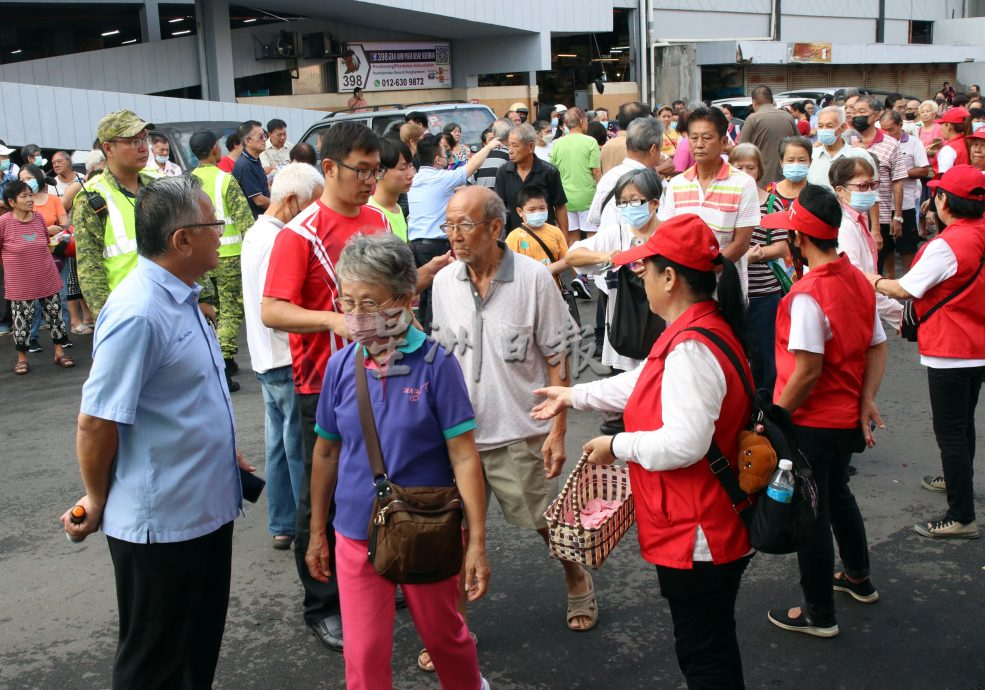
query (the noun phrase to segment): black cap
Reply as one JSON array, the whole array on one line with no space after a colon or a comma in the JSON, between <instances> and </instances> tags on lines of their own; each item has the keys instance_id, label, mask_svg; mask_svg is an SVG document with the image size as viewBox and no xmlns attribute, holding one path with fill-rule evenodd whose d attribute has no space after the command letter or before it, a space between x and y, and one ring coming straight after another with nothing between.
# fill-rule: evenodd
<instances>
[{"instance_id":1,"label":"black cap","mask_svg":"<svg viewBox=\"0 0 985 690\"><path fill-rule=\"evenodd\" d=\"M189 147L193 155L200 159L204 158L209 155L218 141L218 137L211 131L198 131L193 134L189 141Z\"/></svg>"}]
</instances>

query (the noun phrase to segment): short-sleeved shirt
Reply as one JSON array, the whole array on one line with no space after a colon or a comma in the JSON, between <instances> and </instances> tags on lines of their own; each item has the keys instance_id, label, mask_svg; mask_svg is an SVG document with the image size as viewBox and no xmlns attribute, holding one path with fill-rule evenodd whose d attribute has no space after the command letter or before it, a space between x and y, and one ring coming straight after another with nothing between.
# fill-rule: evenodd
<instances>
[{"instance_id":1,"label":"short-sleeved shirt","mask_svg":"<svg viewBox=\"0 0 985 690\"><path fill-rule=\"evenodd\" d=\"M622 130L616 137L609 140L602 147L600 151L600 169L603 176L614 167L618 165L626 158L627 146L626 133Z\"/></svg>"},{"instance_id":2,"label":"short-sleeved shirt","mask_svg":"<svg viewBox=\"0 0 985 690\"><path fill-rule=\"evenodd\" d=\"M496 178L499 168L509 162L509 156L507 147L497 147L491 151L475 173L474 177L475 184L492 189L495 187Z\"/></svg>"},{"instance_id":3,"label":"short-sleeved shirt","mask_svg":"<svg viewBox=\"0 0 985 690\"><path fill-rule=\"evenodd\" d=\"M865 150L875 156L879 163L879 185L878 189L879 205L879 221L886 224L890 223L894 214L894 205L892 189L894 181L907 179L908 173L898 142L878 129L872 142Z\"/></svg>"},{"instance_id":4,"label":"short-sleeved shirt","mask_svg":"<svg viewBox=\"0 0 985 690\"><path fill-rule=\"evenodd\" d=\"M907 171L913 168L926 167L930 165L926 150L918 137L904 132L899 142L900 151L903 158L903 164ZM902 210L914 209L919 204L922 190L921 180L907 176L904 183Z\"/></svg>"},{"instance_id":5,"label":"short-sleeved shirt","mask_svg":"<svg viewBox=\"0 0 985 690\"><path fill-rule=\"evenodd\" d=\"M509 161L498 169L495 184L495 191L503 200L506 206L508 216L505 228L517 228L524 222L516 211L518 194L524 186L535 185L543 189L547 195L548 216L547 224L557 225L555 207L567 204L567 199L558 170L552 164L543 162L534 155L532 166L525 179L520 179L515 163Z\"/></svg>"},{"instance_id":6,"label":"short-sleeved shirt","mask_svg":"<svg viewBox=\"0 0 985 690\"><path fill-rule=\"evenodd\" d=\"M373 234L389 231L389 225L383 212L368 205L362 206L356 217L341 216L318 199L286 225L276 238L268 267L264 296L285 300L309 310L335 312L338 287L335 265L346 242L356 233ZM321 391L326 366L330 356L345 347L347 341L332 331L312 333L289 333L295 388L301 394L316 394Z\"/></svg>"},{"instance_id":7,"label":"short-sleeved shirt","mask_svg":"<svg viewBox=\"0 0 985 690\"><path fill-rule=\"evenodd\" d=\"M261 308L263 291L268 273L269 262L275 240L285 224L274 216L265 214L260 216L244 236L240 260L242 281L244 319L247 331L247 341L253 370L258 373L264 373L272 369L290 366L292 361L288 333L267 327L262 323Z\"/></svg>"},{"instance_id":8,"label":"short-sleeved shirt","mask_svg":"<svg viewBox=\"0 0 985 690\"><path fill-rule=\"evenodd\" d=\"M447 207L455 189L465 184L468 176L464 167L453 170L443 170L428 166L422 166L414 178L412 186L408 193L409 213L407 223L407 236L409 241L424 239L444 239L446 236L439 227L445 220Z\"/></svg>"},{"instance_id":9,"label":"short-sleeved shirt","mask_svg":"<svg viewBox=\"0 0 985 690\"><path fill-rule=\"evenodd\" d=\"M60 216L67 215L63 205L59 197L48 192L44 205L35 204L34 209L35 213L40 213L43 218L46 228L57 224Z\"/></svg>"},{"instance_id":10,"label":"short-sleeved shirt","mask_svg":"<svg viewBox=\"0 0 985 690\"><path fill-rule=\"evenodd\" d=\"M539 228L534 229L522 224L509 233L506 239L506 245L514 252L531 258L547 267L552 263L558 261L566 256L568 247L566 238L559 228L550 224L546 224ZM547 247L553 256L553 258L546 253L541 245L532 235L536 235Z\"/></svg>"},{"instance_id":11,"label":"short-sleeved shirt","mask_svg":"<svg viewBox=\"0 0 985 690\"><path fill-rule=\"evenodd\" d=\"M865 149L842 142L841 148L834 155L830 154L824 146L818 146L813 149L812 156L812 161L809 168L808 177L808 183L824 186L830 189L832 188L829 178L830 168L834 161L842 157L856 157L866 159L873 168L874 179L878 179L879 173Z\"/></svg>"},{"instance_id":12,"label":"short-sleeved shirt","mask_svg":"<svg viewBox=\"0 0 985 690\"><path fill-rule=\"evenodd\" d=\"M528 411L537 403L531 391L548 384L548 358L566 349L565 337L578 330L551 275L540 263L512 251L500 241L503 259L484 299L480 299L469 277L466 265L460 260L442 269L435 278L432 289L433 337L455 353L462 367L478 423L477 446L480 451L491 450L548 433L552 422L532 420Z\"/></svg>"},{"instance_id":13,"label":"short-sleeved shirt","mask_svg":"<svg viewBox=\"0 0 985 690\"><path fill-rule=\"evenodd\" d=\"M367 204L380 210L386 217L389 222L392 233L405 242L408 242L407 231L407 222L402 209L398 207L398 211L391 211L380 204L371 196Z\"/></svg>"},{"instance_id":14,"label":"short-sleeved shirt","mask_svg":"<svg viewBox=\"0 0 985 690\"><path fill-rule=\"evenodd\" d=\"M101 527L108 536L134 543L181 542L208 534L236 518L241 510L242 492L235 453L236 443L234 415L226 383L223 358L214 330L208 325L198 306L199 286L187 284L153 261L139 256L137 266L111 294L98 317L93 344L93 364L82 392L81 413L117 423L119 441Z\"/></svg>"},{"instance_id":15,"label":"short-sleeved shirt","mask_svg":"<svg viewBox=\"0 0 985 690\"><path fill-rule=\"evenodd\" d=\"M254 197L261 195L266 197L270 196L268 179L259 160L251 156L244 150L237 160L232 173L238 182L249 203L254 219L263 213L264 209L254 203Z\"/></svg>"},{"instance_id":16,"label":"short-sleeved shirt","mask_svg":"<svg viewBox=\"0 0 985 690\"><path fill-rule=\"evenodd\" d=\"M227 173L232 174L234 168L237 160L232 158L228 156L224 156L217 165L217 167Z\"/></svg>"},{"instance_id":17,"label":"short-sleeved shirt","mask_svg":"<svg viewBox=\"0 0 985 690\"><path fill-rule=\"evenodd\" d=\"M597 141L593 138L581 133L569 133L554 142L550 155L551 162L559 171L567 201L567 211L572 212L588 211L595 193L596 182L591 169L600 169L600 151Z\"/></svg>"},{"instance_id":18,"label":"short-sleeved shirt","mask_svg":"<svg viewBox=\"0 0 985 690\"><path fill-rule=\"evenodd\" d=\"M30 221L24 222L15 218L12 211L0 216L0 257L3 267L4 300L23 301L47 297L58 293L64 286L48 247L48 234L41 214L36 211Z\"/></svg>"},{"instance_id":19,"label":"short-sleeved shirt","mask_svg":"<svg viewBox=\"0 0 985 690\"><path fill-rule=\"evenodd\" d=\"M454 477L446 442L476 428L475 416L458 360L412 326L405 337L406 344L397 348L405 354L395 364L406 368L405 373L377 378L375 368L367 367L367 385L386 471L393 482L403 487L452 486ZM354 376L363 374L357 370L355 358L357 344L351 343L329 360L316 414L316 432L326 439L342 441L335 495L336 509L333 528L350 539L365 540L374 498L373 480L360 423Z\"/></svg>"},{"instance_id":20,"label":"short-sleeved shirt","mask_svg":"<svg viewBox=\"0 0 985 690\"><path fill-rule=\"evenodd\" d=\"M290 163L290 152L293 147L292 143L288 141L280 148L275 148L268 139L265 150L260 155L259 161L264 168L276 168L280 166Z\"/></svg>"},{"instance_id":21,"label":"short-sleeved shirt","mask_svg":"<svg viewBox=\"0 0 985 690\"><path fill-rule=\"evenodd\" d=\"M770 266L767 262L750 262L747 269L748 277L748 294L749 298L760 297L780 293L782 289ZM765 229L757 225L754 229L750 244L766 246L786 243L789 231L780 229ZM760 210L763 215L788 209L793 200L782 196L773 189ZM767 190L774 184L770 183Z\"/></svg>"}]
</instances>

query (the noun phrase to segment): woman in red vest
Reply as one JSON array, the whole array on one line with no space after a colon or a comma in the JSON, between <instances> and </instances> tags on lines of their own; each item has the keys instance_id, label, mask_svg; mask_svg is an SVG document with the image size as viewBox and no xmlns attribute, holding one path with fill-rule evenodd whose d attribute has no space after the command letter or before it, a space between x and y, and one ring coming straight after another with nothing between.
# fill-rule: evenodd
<instances>
[{"instance_id":1,"label":"woman in red vest","mask_svg":"<svg viewBox=\"0 0 985 690\"><path fill-rule=\"evenodd\" d=\"M852 454L874 444L869 422L883 426L875 400L887 361L886 337L877 313L875 299L864 275L836 250L842 211L837 196L827 188L809 184L788 211L764 217L761 226L795 231L789 240L793 254L800 254L810 269L781 302L778 312L776 352L777 374L774 402L790 412L801 447L811 464L819 495L817 520L813 540L797 553L806 607L769 610L769 620L780 628L830 638L838 633L832 589L844 591L861 603L874 603L879 596L869 579L869 556L863 519L848 483L848 469ZM837 539L844 570L831 578L835 560L831 532Z\"/></svg>"},{"instance_id":2,"label":"woman in red vest","mask_svg":"<svg viewBox=\"0 0 985 690\"><path fill-rule=\"evenodd\" d=\"M735 265L723 258L713 232L696 214L683 214L663 223L645 244L613 257L616 265L643 262L636 270L642 273L650 309L668 323L644 364L634 370L573 388L551 387L534 392L550 399L533 408L533 417L546 420L566 407L624 413L625 433L594 438L583 447L591 463L610 464L618 460L628 462L635 503L639 537L644 559L656 565L662 595L668 600L674 624L677 658L691 690L744 688L741 660L735 631L734 608L741 577L752 555L748 533L706 459L712 439L730 460L731 470L736 471L738 433L749 424L751 405L738 372L718 346L691 328L700 327L717 334L743 361L744 377L751 378L740 337L744 329L742 293Z\"/></svg>"},{"instance_id":3,"label":"woman in red vest","mask_svg":"<svg viewBox=\"0 0 985 690\"><path fill-rule=\"evenodd\" d=\"M942 175L955 165L969 164L967 141L965 135L969 132L970 124L970 114L964 107L957 107L949 110L936 122L942 126L942 136L944 143L937 155L937 172Z\"/></svg>"},{"instance_id":4,"label":"woman in red vest","mask_svg":"<svg viewBox=\"0 0 985 690\"><path fill-rule=\"evenodd\" d=\"M900 299L913 299L916 314L922 321L918 331L918 346L922 365L927 367L933 427L941 455L943 475L923 477L923 486L932 491L946 492L948 509L942 518L914 525L915 532L930 538L977 538L980 533L975 520L973 489L973 465L975 450L975 410L985 374L985 272L982 267L985 250L985 175L971 164L952 167L941 179L928 183L935 191L938 214L948 226L941 234L922 248L909 272L899 280L890 280L873 274L869 276L876 291Z\"/></svg>"}]
</instances>

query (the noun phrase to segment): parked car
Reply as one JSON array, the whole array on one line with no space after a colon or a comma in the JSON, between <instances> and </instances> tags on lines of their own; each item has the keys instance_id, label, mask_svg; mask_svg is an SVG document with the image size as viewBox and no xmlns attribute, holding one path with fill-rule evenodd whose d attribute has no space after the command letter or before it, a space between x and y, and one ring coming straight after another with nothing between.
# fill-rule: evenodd
<instances>
[{"instance_id":1,"label":"parked car","mask_svg":"<svg viewBox=\"0 0 985 690\"><path fill-rule=\"evenodd\" d=\"M359 112L346 110L330 113L322 120L310 127L300 140L319 150L319 136L334 124L353 121L367 125L381 136L394 126L404 123L407 114L414 111L424 113L428 120L429 130L432 134L439 134L445 125L454 121L462 127L462 142L468 144L473 151L478 151L481 146L480 133L495 121L495 114L488 106L462 102L441 102L443 103L378 105L363 109Z\"/></svg>"},{"instance_id":2,"label":"parked car","mask_svg":"<svg viewBox=\"0 0 985 690\"><path fill-rule=\"evenodd\" d=\"M712 106L720 107L724 105L729 105L732 111L733 121L737 118L744 120L753 113L752 106L752 99L749 97L734 97L732 98L717 99L712 101ZM774 103L779 109L804 98L782 98L775 95Z\"/></svg>"},{"instance_id":3,"label":"parked car","mask_svg":"<svg viewBox=\"0 0 985 690\"><path fill-rule=\"evenodd\" d=\"M856 88L860 94L872 95L884 100L886 96L894 92L863 87L820 87L788 91L775 94L777 99L786 98L797 100L812 99L818 106L825 97L831 96L834 103L844 100L844 94L848 88ZM905 99L921 101L925 99L915 96L903 94Z\"/></svg>"},{"instance_id":4,"label":"parked car","mask_svg":"<svg viewBox=\"0 0 985 690\"><path fill-rule=\"evenodd\" d=\"M199 165L198 158L190 151L189 142L191 135L198 131L211 131L217 136L224 155L226 153L224 143L227 136L235 132L241 123L232 121L189 121L187 122L161 123L155 124L154 132L159 133L168 138L170 145L170 159L186 172L191 171Z\"/></svg>"}]
</instances>

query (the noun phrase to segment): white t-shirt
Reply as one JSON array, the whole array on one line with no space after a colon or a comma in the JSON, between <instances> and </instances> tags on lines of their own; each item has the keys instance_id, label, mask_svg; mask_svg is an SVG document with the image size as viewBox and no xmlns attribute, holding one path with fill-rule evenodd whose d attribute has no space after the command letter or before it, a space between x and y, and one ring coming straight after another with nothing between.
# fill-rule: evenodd
<instances>
[{"instance_id":1,"label":"white t-shirt","mask_svg":"<svg viewBox=\"0 0 985 690\"><path fill-rule=\"evenodd\" d=\"M285 224L272 216L260 215L245 236L242 245L241 264L244 316L247 329L247 340L253 370L259 374L279 367L290 366L292 362L288 333L264 326L261 317L261 305L270 257L275 239Z\"/></svg>"},{"instance_id":2,"label":"white t-shirt","mask_svg":"<svg viewBox=\"0 0 985 690\"><path fill-rule=\"evenodd\" d=\"M940 175L942 175L954 166L957 156L957 152L954 148L944 145L937 154L938 170Z\"/></svg>"},{"instance_id":3,"label":"white t-shirt","mask_svg":"<svg viewBox=\"0 0 985 690\"><path fill-rule=\"evenodd\" d=\"M932 240L921 255L919 260L914 263L911 268L899 281L899 286L915 298L922 298L932 288L957 274L958 264L957 259L947 242L939 237ZM945 369L950 368L965 368L985 366L985 359L965 359L920 355L921 364L928 367Z\"/></svg>"},{"instance_id":4,"label":"white t-shirt","mask_svg":"<svg viewBox=\"0 0 985 690\"><path fill-rule=\"evenodd\" d=\"M925 148L918 136L908 135L905 141L900 140L900 151L904 157L904 164L908 171L913 168L926 167L930 165ZM922 184L919 179L907 177L904 182L902 209L906 210L915 209L920 201Z\"/></svg>"},{"instance_id":5,"label":"white t-shirt","mask_svg":"<svg viewBox=\"0 0 985 690\"><path fill-rule=\"evenodd\" d=\"M819 354L824 354L826 342L833 337L829 320L815 299L807 293L796 293L793 298L790 309L791 326L787 350L791 352L798 350ZM874 328L870 344L870 348L887 340L877 309L873 309Z\"/></svg>"}]
</instances>

